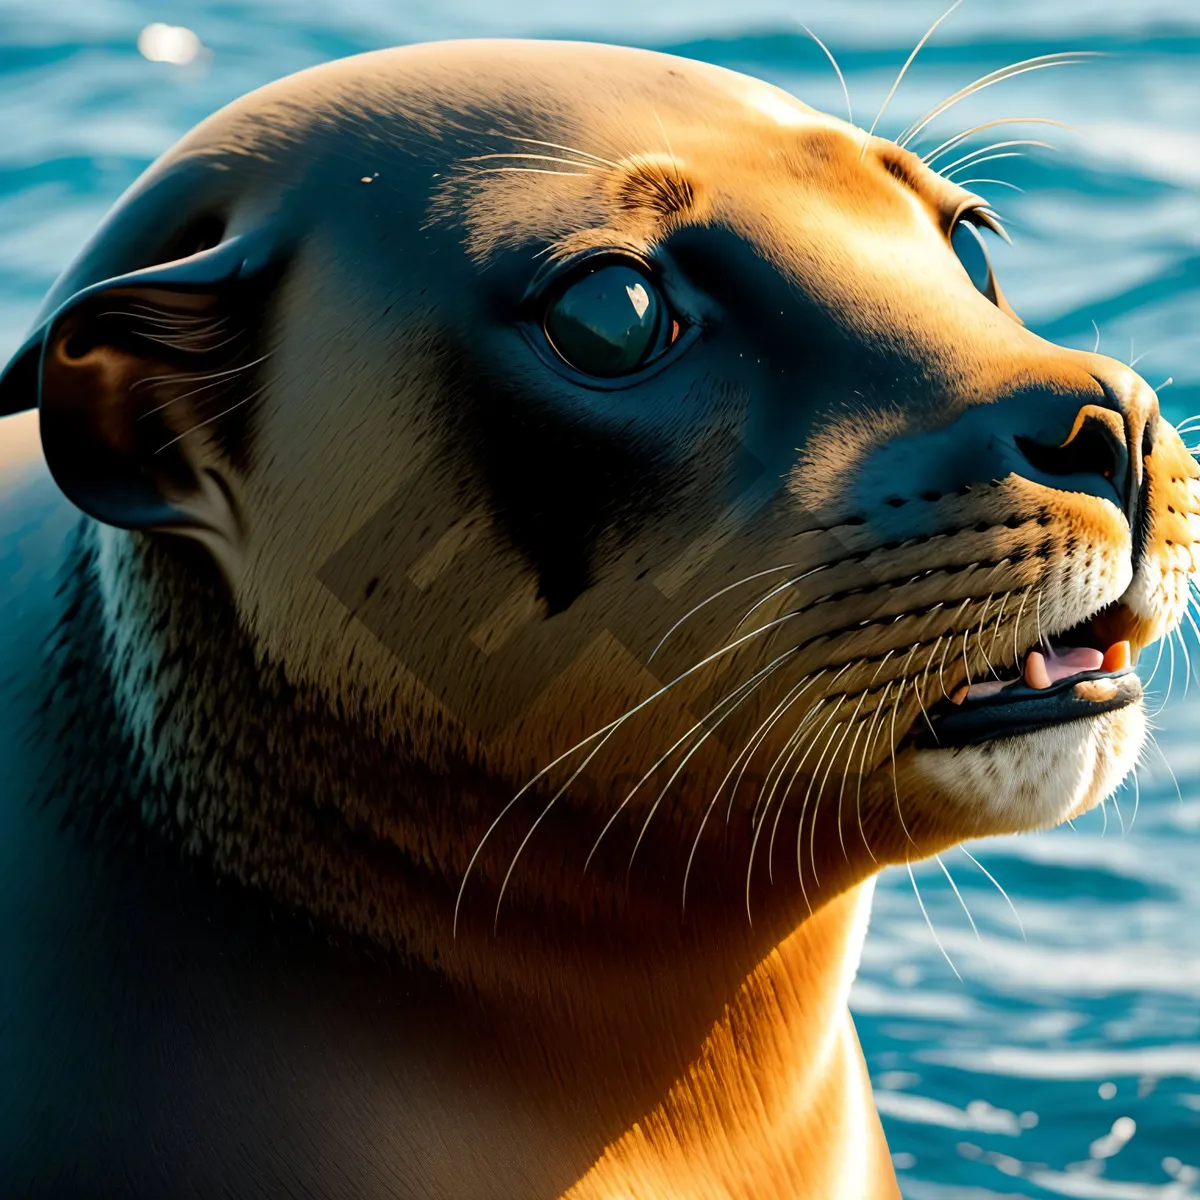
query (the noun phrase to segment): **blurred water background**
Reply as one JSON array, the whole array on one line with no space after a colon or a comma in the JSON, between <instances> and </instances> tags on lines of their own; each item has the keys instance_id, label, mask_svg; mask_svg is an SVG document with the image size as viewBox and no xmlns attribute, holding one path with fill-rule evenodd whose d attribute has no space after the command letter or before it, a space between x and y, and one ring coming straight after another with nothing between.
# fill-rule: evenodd
<instances>
[{"instance_id":1,"label":"blurred water background","mask_svg":"<svg viewBox=\"0 0 1200 1200\"><path fill-rule=\"evenodd\" d=\"M945 860L979 929L979 940L937 863L916 870L924 904L961 981L941 953L903 871L884 874L853 1006L906 1198L1069 1197L1115 1200L1200 1196L1200 749L1196 737L1200 685L1185 699L1183 652L1165 653L1150 691L1162 701L1174 659L1172 702L1155 721L1161 753L1149 752L1138 783L1072 829L974 846L975 855L1010 895L1026 932L989 879L962 854ZM600 4L553 0L0 0L0 356L15 350L43 293L124 188L189 126L243 92L296 69L358 51L431 38L493 35L558 36L644 45L722 64L770 80L822 109L844 112L842 92L825 57L800 26L810 24L841 60L859 121L868 125L902 62L939 10L924 0L612 0ZM1035 137L1060 147L987 163L968 174L1004 181L977 186L1007 217L1016 244L994 252L1002 287L1035 330L1073 346L1100 346L1118 357L1137 356L1148 379L1174 420L1200 410L1200 7L1192 0L967 0L924 48L879 129L893 135L938 100L998 66L1063 49L1097 50L1112 56L1085 65L1029 73L980 93L933 125L925 146L998 116L1042 116L1073 123L1077 129L988 130L983 138Z\"/></svg>"}]
</instances>

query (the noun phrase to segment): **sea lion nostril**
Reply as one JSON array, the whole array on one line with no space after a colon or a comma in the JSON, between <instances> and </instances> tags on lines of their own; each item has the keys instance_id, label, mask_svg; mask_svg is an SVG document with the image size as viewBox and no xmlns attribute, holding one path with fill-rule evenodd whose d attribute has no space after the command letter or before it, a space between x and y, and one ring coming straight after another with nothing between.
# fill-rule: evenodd
<instances>
[{"instance_id":1,"label":"sea lion nostril","mask_svg":"<svg viewBox=\"0 0 1200 1200\"><path fill-rule=\"evenodd\" d=\"M1102 477L1112 483L1120 504L1124 509L1128 489L1129 455L1125 442L1107 422L1087 415L1067 440L1059 445L1047 445L1022 436L1016 438L1016 446L1034 468L1045 475L1066 478L1089 475Z\"/></svg>"}]
</instances>

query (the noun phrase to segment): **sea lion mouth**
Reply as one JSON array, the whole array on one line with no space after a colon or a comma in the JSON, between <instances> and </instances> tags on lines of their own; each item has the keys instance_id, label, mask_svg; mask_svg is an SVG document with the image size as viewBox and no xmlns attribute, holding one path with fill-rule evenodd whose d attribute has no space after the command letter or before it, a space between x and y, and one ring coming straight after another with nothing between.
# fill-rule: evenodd
<instances>
[{"instance_id":1,"label":"sea lion mouth","mask_svg":"<svg viewBox=\"0 0 1200 1200\"><path fill-rule=\"evenodd\" d=\"M1123 640L1100 646L1091 618L1068 631L1043 640L1024 654L1018 665L995 670L990 679L964 683L928 711L928 721L914 731L914 744L919 748L953 748L1010 738L1117 710L1137 702L1143 695L1142 683L1134 671L1130 642Z\"/></svg>"}]
</instances>

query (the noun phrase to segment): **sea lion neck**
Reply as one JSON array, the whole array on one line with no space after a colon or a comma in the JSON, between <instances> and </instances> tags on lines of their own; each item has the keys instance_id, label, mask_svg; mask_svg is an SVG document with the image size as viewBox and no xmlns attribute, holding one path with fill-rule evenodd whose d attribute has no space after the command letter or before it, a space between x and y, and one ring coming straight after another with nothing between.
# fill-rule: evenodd
<instances>
[{"instance_id":1,"label":"sea lion neck","mask_svg":"<svg viewBox=\"0 0 1200 1200\"><path fill-rule=\"evenodd\" d=\"M185 548L85 523L75 552L80 594L72 608L78 643L104 648L88 677L102 676L128 761L123 774L140 782L136 808L140 824L174 844L182 854L327 924L486 991L521 992L533 977L529 963L545 961L544 973L575 972L601 998L639 961L684 977L723 978L730 990L813 913L871 873L852 854L822 862L821 883L802 896L756 875L753 894L745 890L740 863L747 848L726 830L704 840L691 867L696 884L685 908L669 879L684 861L671 821L652 827L631 870L619 853L585 862L595 822L565 805L550 820L526 870L507 874L523 827L493 840L476 862L470 886L459 891L473 849L512 794L512 782L492 780L482 764L461 760L435 770L410 753L404 742L333 708L255 653L216 577Z\"/></svg>"},{"instance_id":2,"label":"sea lion neck","mask_svg":"<svg viewBox=\"0 0 1200 1200\"><path fill-rule=\"evenodd\" d=\"M742 887L701 889L686 915L664 905L658 922L637 919L636 896L608 914L532 902L526 889L515 887L496 923L493 903L466 906L454 931L455 859L440 848L449 826L484 822L497 802L494 794L465 805L453 782L417 776L402 754L370 751L366 740L255 660L213 587L147 542L84 525L72 558L78 593L68 599L65 642L105 655L107 720L124 722L122 735L105 743L111 769L102 792L71 797L73 806L127 804L110 786L119 777L136 781L138 826L163 836L183 854L336 928L367 936L453 1015L453 1036L471 1041L464 1020L496 1039L485 1065L507 1084L553 1093L553 1078L588 1078L595 1108L575 1131L598 1167L580 1182L578 1196L607 1194L597 1189L628 1171L681 1170L684 1151L719 1175L730 1168L729 1147L765 1122L773 1147L795 1137L799 1113L789 1096L802 1093L849 1117L862 1108L861 1061L844 1008L865 931L870 895L845 876L803 922L762 904L753 923L734 899ZM103 701L95 686L72 687L79 665L56 684L72 696L75 716ZM166 620L183 579L189 578L191 624ZM107 624L109 573L120 570L120 627ZM153 654L160 689L150 698L141 664ZM392 798L393 807L368 820L362 806L379 795ZM565 885L542 874L536 884L552 899ZM630 1142L623 1132L645 1116L647 1136ZM758 1153L757 1142L739 1151L748 1162ZM227 787L212 787L215 763ZM404 815L407 834L390 825ZM222 702L236 692L237 710Z\"/></svg>"}]
</instances>

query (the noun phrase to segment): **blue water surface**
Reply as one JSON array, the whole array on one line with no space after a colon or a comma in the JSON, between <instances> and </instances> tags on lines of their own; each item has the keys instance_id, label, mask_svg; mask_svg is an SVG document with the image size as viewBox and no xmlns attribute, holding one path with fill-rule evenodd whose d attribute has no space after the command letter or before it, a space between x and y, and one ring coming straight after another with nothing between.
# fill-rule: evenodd
<instances>
[{"instance_id":1,"label":"blue water surface","mask_svg":"<svg viewBox=\"0 0 1200 1200\"><path fill-rule=\"evenodd\" d=\"M982 935L977 939L941 867L925 863L915 874L931 922L961 981L944 958L904 871L885 873L853 1005L904 1192L909 1199L1068 1196L1116 1200L1200 1196L1200 745L1195 737L1200 691L1184 699L1184 655L1179 647L1164 655L1151 687L1155 708L1174 684L1138 783L1070 829L973 846L981 863L1007 891L1025 929L984 873L957 851L944 858ZM638 44L704 59L760 76L823 108L844 112L842 92L826 59L800 26L806 22L832 47L848 77L856 118L868 125L903 60L938 11L923 0L608 0L336 0L0 0L0 356L16 348L43 293L124 188L186 129L220 105L271 79L332 57L416 40L481 35L564 36ZM1200 410L1200 6L1189 0L966 0L922 52L879 127L892 135L944 96L1007 62L1070 48L1110 54L1087 65L1029 73L975 95L930 127L929 147L969 126L1008 115L1050 117L1076 126L987 131L986 137L1038 137L1059 147L986 163L976 174L1004 182L977 185L1005 216L1016 243L995 253L1000 280L1015 307L1037 331L1064 342L1134 356L1150 381L1173 420ZM184 64L150 61L138 49L139 34L154 22L189 28L204 46ZM178 34L142 42L187 58L196 45Z\"/></svg>"}]
</instances>

